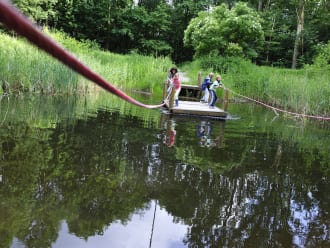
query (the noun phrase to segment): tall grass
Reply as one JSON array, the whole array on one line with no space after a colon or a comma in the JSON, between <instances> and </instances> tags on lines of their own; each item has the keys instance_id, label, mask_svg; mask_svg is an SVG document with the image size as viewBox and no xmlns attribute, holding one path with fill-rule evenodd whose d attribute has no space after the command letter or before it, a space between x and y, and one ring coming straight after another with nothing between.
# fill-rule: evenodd
<instances>
[{"instance_id":1,"label":"tall grass","mask_svg":"<svg viewBox=\"0 0 330 248\"><path fill-rule=\"evenodd\" d=\"M1 33L0 34L0 80L6 83L11 91L27 91L47 93L68 93L85 92L94 89L95 85L91 84L85 79L56 60L33 46L24 40ZM89 41L83 42L79 42L71 38L60 32L50 32L46 32L75 55L81 61L117 87L125 90L132 89L160 93L162 88L161 84L166 79L167 71L172 64L169 58L163 57L155 58L136 54L126 55L114 54L100 50L95 43Z\"/></svg>"},{"instance_id":2,"label":"tall grass","mask_svg":"<svg viewBox=\"0 0 330 248\"><path fill-rule=\"evenodd\" d=\"M295 70L262 66L258 66L243 59L235 58L202 58L190 64L183 65L185 69L194 68L192 72L197 74L196 68L201 68L201 71L205 77L209 71L222 74L223 81L226 86L236 92L252 98L257 99L270 104L274 106L278 106L287 110L293 111L304 114L321 115L330 115L330 71L326 69L316 69L311 67L307 67L303 69Z\"/></svg>"}]
</instances>

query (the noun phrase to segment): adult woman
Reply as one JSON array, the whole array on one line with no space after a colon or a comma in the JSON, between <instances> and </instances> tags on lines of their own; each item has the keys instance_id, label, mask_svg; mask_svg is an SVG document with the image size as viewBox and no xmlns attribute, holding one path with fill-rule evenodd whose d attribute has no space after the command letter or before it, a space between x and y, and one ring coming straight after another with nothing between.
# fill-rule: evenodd
<instances>
[{"instance_id":1,"label":"adult woman","mask_svg":"<svg viewBox=\"0 0 330 248\"><path fill-rule=\"evenodd\" d=\"M177 108L178 104L178 100L179 94L181 90L181 83L179 77L179 73L176 73L174 76L172 81L174 89L175 89L174 99L175 101L175 105Z\"/></svg>"}]
</instances>

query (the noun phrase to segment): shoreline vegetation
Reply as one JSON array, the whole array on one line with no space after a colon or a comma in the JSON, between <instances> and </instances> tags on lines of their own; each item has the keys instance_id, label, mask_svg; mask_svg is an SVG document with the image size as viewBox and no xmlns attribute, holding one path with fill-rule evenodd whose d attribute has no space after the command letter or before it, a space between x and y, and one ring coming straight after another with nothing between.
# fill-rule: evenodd
<instances>
[{"instance_id":1,"label":"shoreline vegetation","mask_svg":"<svg viewBox=\"0 0 330 248\"><path fill-rule=\"evenodd\" d=\"M64 94L80 94L95 93L101 88L70 69L54 58L27 42L26 40L0 33L0 81L2 85L0 93L8 93L12 94L25 92L55 95ZM55 31L49 32L46 28L45 32L78 58L78 59L116 87L125 91L136 90L145 92L151 94L157 94L161 95L161 88L156 87L160 82L165 81L168 69L172 64L171 60L166 57L159 57L157 58L135 54L123 55L103 51L98 47L96 43L89 41L80 42L68 36L61 32Z\"/></svg>"},{"instance_id":2,"label":"shoreline vegetation","mask_svg":"<svg viewBox=\"0 0 330 248\"><path fill-rule=\"evenodd\" d=\"M210 71L221 74L226 87L234 91L252 98L286 110L304 114L330 116L330 71L327 67L323 69L310 66L296 70L262 66L258 66L241 58L222 58L218 56L200 58L179 66L180 70L185 72L190 79L192 84L197 83L197 76L200 71L204 77ZM53 58L24 40L0 32L0 77L1 83L0 94L9 93L9 94L30 93L51 95L68 94L85 94L98 92L99 87L87 80ZM162 85L166 78L167 71L174 63L167 57L158 57L144 56L137 54L121 55L103 51L92 41L79 42L59 31L49 31L45 29L47 33L65 47L93 70L120 89L125 91L140 92L161 97ZM230 97L236 97L232 93Z\"/></svg>"}]
</instances>

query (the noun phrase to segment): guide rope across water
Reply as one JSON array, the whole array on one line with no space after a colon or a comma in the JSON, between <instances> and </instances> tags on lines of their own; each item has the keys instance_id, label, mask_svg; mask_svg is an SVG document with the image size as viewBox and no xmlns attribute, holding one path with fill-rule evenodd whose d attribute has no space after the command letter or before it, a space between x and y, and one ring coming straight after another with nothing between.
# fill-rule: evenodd
<instances>
[{"instance_id":1,"label":"guide rope across water","mask_svg":"<svg viewBox=\"0 0 330 248\"><path fill-rule=\"evenodd\" d=\"M258 100L245 96L234 91L228 88L225 89L229 90L232 93L238 96L254 102L259 104L263 106L271 109L278 115L277 111L280 112L298 117L308 118L322 120L330 120L330 117L328 116L311 115L299 113L294 112L290 111L286 111L286 110L275 107Z\"/></svg>"},{"instance_id":2,"label":"guide rope across water","mask_svg":"<svg viewBox=\"0 0 330 248\"><path fill-rule=\"evenodd\" d=\"M87 66L81 62L74 56L68 51L58 44L52 39L40 31L35 25L35 24L22 14L13 6L6 0L0 0L0 21L6 25L9 28L13 30L18 34L28 39L30 42L54 57L55 58L75 71L100 86L107 91L114 94L119 97L126 101L141 107L146 108L158 108L164 105L164 103L157 105L147 105L140 102L129 96L125 93L114 86L99 75L93 71Z\"/></svg>"}]
</instances>

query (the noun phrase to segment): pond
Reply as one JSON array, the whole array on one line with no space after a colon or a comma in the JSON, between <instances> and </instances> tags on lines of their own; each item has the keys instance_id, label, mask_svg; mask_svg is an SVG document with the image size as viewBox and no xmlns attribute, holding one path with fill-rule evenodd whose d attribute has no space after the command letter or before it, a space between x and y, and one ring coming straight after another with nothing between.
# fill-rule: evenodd
<instances>
[{"instance_id":1,"label":"pond","mask_svg":"<svg viewBox=\"0 0 330 248\"><path fill-rule=\"evenodd\" d=\"M147 110L130 105L108 94L100 94L95 97L87 96L78 97L20 96L2 97L0 103L0 247L153 247L157 248L202 247L330 247L330 197L329 190L330 182L329 123L295 119L288 116L277 116L271 111L253 104L229 104L231 118L225 121L183 116L171 116L160 110ZM141 101L153 103L158 101L141 97Z\"/></svg>"}]
</instances>

